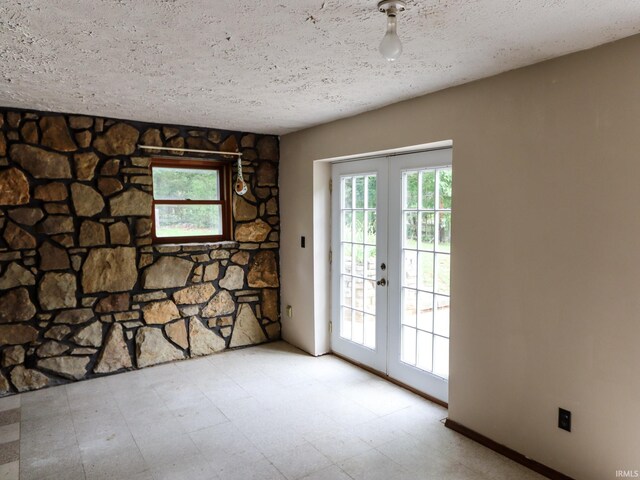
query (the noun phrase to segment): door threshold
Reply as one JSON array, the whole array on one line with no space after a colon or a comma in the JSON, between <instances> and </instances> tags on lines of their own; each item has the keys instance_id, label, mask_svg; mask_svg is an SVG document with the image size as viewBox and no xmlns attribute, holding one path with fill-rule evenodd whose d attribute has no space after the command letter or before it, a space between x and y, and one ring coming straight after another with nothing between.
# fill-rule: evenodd
<instances>
[{"instance_id":1,"label":"door threshold","mask_svg":"<svg viewBox=\"0 0 640 480\"><path fill-rule=\"evenodd\" d=\"M391 377L385 373L381 372L359 362L353 360L331 350L329 353L368 372L373 374L396 385L409 391L414 394L419 396L431 402L448 409L448 403L440 400Z\"/></svg>"}]
</instances>

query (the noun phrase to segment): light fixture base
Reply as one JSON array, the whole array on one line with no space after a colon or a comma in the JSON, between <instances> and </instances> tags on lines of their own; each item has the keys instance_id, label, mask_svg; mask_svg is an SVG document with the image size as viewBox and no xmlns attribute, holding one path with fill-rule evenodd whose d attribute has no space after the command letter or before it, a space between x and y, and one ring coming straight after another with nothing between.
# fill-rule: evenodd
<instances>
[{"instance_id":1,"label":"light fixture base","mask_svg":"<svg viewBox=\"0 0 640 480\"><path fill-rule=\"evenodd\" d=\"M378 3L378 7L379 11L388 15L395 15L396 13L404 11L407 7L406 2L401 0L383 0Z\"/></svg>"}]
</instances>

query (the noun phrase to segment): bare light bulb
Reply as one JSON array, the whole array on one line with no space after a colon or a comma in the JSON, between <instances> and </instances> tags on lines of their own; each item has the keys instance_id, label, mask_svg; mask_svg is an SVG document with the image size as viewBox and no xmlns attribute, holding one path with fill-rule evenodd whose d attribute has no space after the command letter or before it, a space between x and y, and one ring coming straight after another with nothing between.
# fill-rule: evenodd
<instances>
[{"instance_id":1,"label":"bare light bulb","mask_svg":"<svg viewBox=\"0 0 640 480\"><path fill-rule=\"evenodd\" d=\"M397 19L395 14L387 14L387 30L380 44L379 49L380 53L389 61L394 61L399 58L402 52L402 44L397 34Z\"/></svg>"}]
</instances>

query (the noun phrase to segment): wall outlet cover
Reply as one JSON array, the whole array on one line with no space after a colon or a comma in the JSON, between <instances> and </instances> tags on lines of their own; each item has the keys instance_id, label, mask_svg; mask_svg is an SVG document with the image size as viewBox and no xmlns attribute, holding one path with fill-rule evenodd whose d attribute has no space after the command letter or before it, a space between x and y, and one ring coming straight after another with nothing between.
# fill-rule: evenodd
<instances>
[{"instance_id":1,"label":"wall outlet cover","mask_svg":"<svg viewBox=\"0 0 640 480\"><path fill-rule=\"evenodd\" d=\"M571 432L571 412L563 408L559 408L558 417L558 428Z\"/></svg>"}]
</instances>

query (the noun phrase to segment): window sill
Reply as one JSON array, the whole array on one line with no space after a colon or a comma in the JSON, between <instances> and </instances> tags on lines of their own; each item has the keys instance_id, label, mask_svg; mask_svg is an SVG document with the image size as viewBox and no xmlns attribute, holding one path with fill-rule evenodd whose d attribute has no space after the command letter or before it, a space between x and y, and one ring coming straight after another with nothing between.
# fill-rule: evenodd
<instances>
[{"instance_id":1,"label":"window sill","mask_svg":"<svg viewBox=\"0 0 640 480\"><path fill-rule=\"evenodd\" d=\"M160 252L190 251L213 250L239 248L239 243L235 241L227 241L209 242L192 242L194 243L184 242L178 243L156 244L150 245L154 250Z\"/></svg>"}]
</instances>

